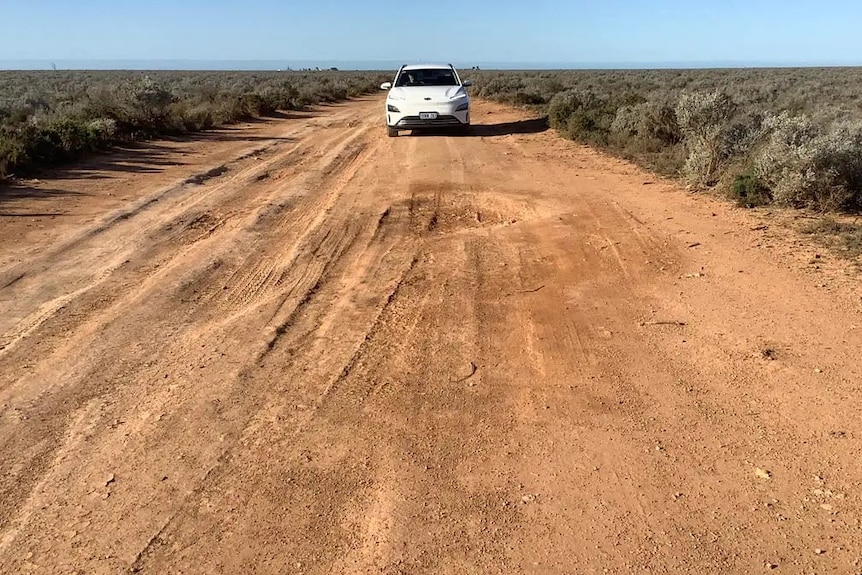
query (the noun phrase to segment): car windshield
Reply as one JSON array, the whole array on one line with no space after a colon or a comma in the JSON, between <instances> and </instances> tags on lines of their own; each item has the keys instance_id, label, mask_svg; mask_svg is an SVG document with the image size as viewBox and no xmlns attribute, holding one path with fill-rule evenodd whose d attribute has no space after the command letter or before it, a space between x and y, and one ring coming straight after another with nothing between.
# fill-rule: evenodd
<instances>
[{"instance_id":1,"label":"car windshield","mask_svg":"<svg viewBox=\"0 0 862 575\"><path fill-rule=\"evenodd\" d=\"M433 86L455 86L459 84L452 69L412 69L410 70L404 70L400 75L396 83L396 87Z\"/></svg>"}]
</instances>

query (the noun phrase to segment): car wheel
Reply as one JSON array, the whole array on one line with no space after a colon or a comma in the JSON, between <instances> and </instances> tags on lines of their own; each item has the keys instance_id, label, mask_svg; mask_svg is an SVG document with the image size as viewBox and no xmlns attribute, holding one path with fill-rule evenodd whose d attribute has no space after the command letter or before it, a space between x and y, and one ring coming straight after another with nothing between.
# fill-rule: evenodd
<instances>
[{"instance_id":1,"label":"car wheel","mask_svg":"<svg viewBox=\"0 0 862 575\"><path fill-rule=\"evenodd\" d=\"M390 137L396 137L399 135L399 131L393 127L387 126L387 130L389 138Z\"/></svg>"}]
</instances>

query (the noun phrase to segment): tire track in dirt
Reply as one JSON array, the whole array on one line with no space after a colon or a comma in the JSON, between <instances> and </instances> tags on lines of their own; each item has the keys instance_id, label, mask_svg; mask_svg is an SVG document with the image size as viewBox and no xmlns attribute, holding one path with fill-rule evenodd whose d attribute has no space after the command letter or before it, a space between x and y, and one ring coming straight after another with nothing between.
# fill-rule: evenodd
<instances>
[{"instance_id":1,"label":"tire track in dirt","mask_svg":"<svg viewBox=\"0 0 862 575\"><path fill-rule=\"evenodd\" d=\"M860 335L847 324L859 315L851 303L813 291L767 257L740 256L740 239L724 232L743 229L746 216L664 186L643 187L638 170L545 133L458 138L437 135L387 139L379 126L381 101L370 99L338 106L290 127L293 140L252 155L261 143L225 146L235 151L170 180L185 181L222 164L231 168L170 200L161 200L101 233L131 254L113 268L97 257L103 247L79 243L67 253L82 267L63 288L63 267L4 274L0 298L15 292L33 310L60 295L70 299L0 357L0 498L13 503L0 509L0 571L10 572L506 573L754 572L768 562L799 572L851 572L860 543L856 420ZM476 117L502 123L524 115L481 102ZM41 248L49 263L58 248L87 231L69 229ZM0 262L25 252L0 243ZM778 351L771 360L758 352L764 341ZM161 180L140 201L170 184Z\"/></svg>"},{"instance_id":2,"label":"tire track in dirt","mask_svg":"<svg viewBox=\"0 0 862 575\"><path fill-rule=\"evenodd\" d=\"M114 309L118 312L113 317L113 321L110 316L106 318L104 315L104 310L99 312L98 320L99 324L94 325L92 329L102 329L97 326L106 323L104 322L116 321L122 309L134 306L134 300L129 301L129 297L124 301L115 302ZM51 410L51 404L55 402L47 401L43 394L37 397L31 398L30 403L35 404L37 401L46 405L41 406L46 409L42 410L48 412ZM45 452L41 458L43 462L41 469L44 469L44 465L50 460L50 452ZM149 292L151 288L147 286L146 281L139 291L139 293L145 294ZM16 488L26 487L26 482L21 481L20 476L16 482ZM155 276L148 279L150 282L158 284L161 281L165 280ZM157 266L157 268L161 268L162 271L160 272L162 276L169 275L165 269L171 266ZM189 259L180 257L178 256L188 255L186 249L186 253L174 254L175 258L173 259ZM110 388L104 388L99 391L104 393L110 391ZM151 252L156 251L148 246L147 249ZM73 369L69 369L70 375L75 371ZM5 447L11 447L7 442ZM98 369L93 372L98 374ZM168 246L167 249L171 249L172 246ZM73 380L68 382L70 386ZM69 349L68 344L65 349ZM324 171L328 169L330 168L324 168ZM62 418L57 418L61 421L62 421ZM342 135L337 138L341 139ZM34 469L38 470L39 466Z\"/></svg>"},{"instance_id":3,"label":"tire track in dirt","mask_svg":"<svg viewBox=\"0 0 862 575\"><path fill-rule=\"evenodd\" d=\"M278 169L284 170L308 153L306 140L262 162L259 156L264 152L279 151L285 144L273 142L249 152L245 151L234 161L171 185L146 198L130 209L122 209L52 252L40 255L36 260L5 272L19 278L6 288L18 283L18 292L1 294L7 302L27 301L17 294L33 291L35 282L50 270L53 274L66 276L56 290L67 290L70 285L80 285L79 295L90 289L135 255L129 248L136 245L148 245L155 251L163 250L162 243L172 244L176 237L169 230L180 226L183 231L211 216L198 205L221 205L242 195L248 185L259 180L260 175ZM68 296L61 296L22 319L2 336L0 352L10 348L69 302ZM91 273L92 261L104 261L101 272L94 280L80 273ZM216 217L217 225L223 225L246 207L241 204L235 212ZM352 136L354 132L337 132L329 144L338 146L340 142ZM226 172L233 173L226 180L206 185ZM208 234L200 234L195 241L206 238ZM325 166L323 170L337 168L337 166ZM29 277L32 281L20 281Z\"/></svg>"}]
</instances>

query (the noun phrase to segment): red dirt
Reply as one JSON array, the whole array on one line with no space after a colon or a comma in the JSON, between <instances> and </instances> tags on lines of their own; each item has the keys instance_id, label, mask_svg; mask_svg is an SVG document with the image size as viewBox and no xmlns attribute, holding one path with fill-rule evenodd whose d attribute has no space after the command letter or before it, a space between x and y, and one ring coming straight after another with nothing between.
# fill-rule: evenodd
<instances>
[{"instance_id":1,"label":"red dirt","mask_svg":"<svg viewBox=\"0 0 862 575\"><path fill-rule=\"evenodd\" d=\"M827 257L810 266L811 250L785 231L761 228L765 216L687 193L631 166L536 129L524 113L480 101L477 137L386 137L379 98L369 98L288 119L242 126L193 141L155 142L0 192L0 573L86 573L755 573L776 566L782 573L857 573L861 571L862 306L858 280Z\"/></svg>"}]
</instances>

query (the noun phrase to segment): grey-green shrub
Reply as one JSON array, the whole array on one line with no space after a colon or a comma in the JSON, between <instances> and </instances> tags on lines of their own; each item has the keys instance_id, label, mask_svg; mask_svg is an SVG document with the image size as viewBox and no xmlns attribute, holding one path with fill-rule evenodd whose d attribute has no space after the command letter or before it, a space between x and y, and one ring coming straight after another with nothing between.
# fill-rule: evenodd
<instances>
[{"instance_id":1,"label":"grey-green shrub","mask_svg":"<svg viewBox=\"0 0 862 575\"><path fill-rule=\"evenodd\" d=\"M844 208L857 209L862 206L862 130L862 121L841 121L825 127L815 124L806 115L794 115L784 112L768 117L765 123L769 133L767 141L759 150L754 160L754 172L769 188L775 201L783 205L829 210Z\"/></svg>"},{"instance_id":2,"label":"grey-green shrub","mask_svg":"<svg viewBox=\"0 0 862 575\"><path fill-rule=\"evenodd\" d=\"M724 162L730 156L726 144L725 131L737 108L736 104L728 94L718 90L709 93L687 92L681 95L675 109L677 121L684 136L684 140L688 155L683 170L684 175L693 183L701 185L713 185L717 180Z\"/></svg>"},{"instance_id":3,"label":"grey-green shrub","mask_svg":"<svg viewBox=\"0 0 862 575\"><path fill-rule=\"evenodd\" d=\"M682 140L682 133L676 117L674 107L665 101L656 100L621 106L617 109L613 122L610 127L611 132L621 136L638 136L643 138L656 140L666 145L674 145Z\"/></svg>"},{"instance_id":4,"label":"grey-green shrub","mask_svg":"<svg viewBox=\"0 0 862 575\"><path fill-rule=\"evenodd\" d=\"M550 125L566 137L592 144L605 144L616 114L616 108L610 100L589 90L568 90L554 96L549 103L548 112Z\"/></svg>"},{"instance_id":5,"label":"grey-green shrub","mask_svg":"<svg viewBox=\"0 0 862 575\"><path fill-rule=\"evenodd\" d=\"M323 101L332 101L376 90L381 82L390 76L375 72L316 72L312 73L230 72L42 71L0 71L0 179L11 174L21 175L52 164L76 158L91 151L138 139L207 129L283 109L297 109Z\"/></svg>"}]
</instances>

